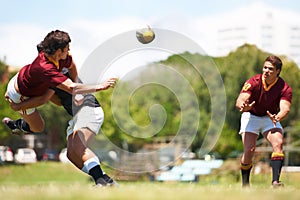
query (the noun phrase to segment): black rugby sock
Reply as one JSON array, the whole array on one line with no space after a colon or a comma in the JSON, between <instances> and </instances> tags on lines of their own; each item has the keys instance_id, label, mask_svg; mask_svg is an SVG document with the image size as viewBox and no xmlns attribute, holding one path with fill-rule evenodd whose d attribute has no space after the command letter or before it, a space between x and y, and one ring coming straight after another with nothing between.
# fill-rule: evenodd
<instances>
[{"instance_id":1,"label":"black rugby sock","mask_svg":"<svg viewBox=\"0 0 300 200\"><path fill-rule=\"evenodd\" d=\"M281 171L283 164L284 159L284 155L283 153L279 153L273 152L271 158L270 164L272 169L272 184L275 181L279 182Z\"/></svg>"},{"instance_id":2,"label":"black rugby sock","mask_svg":"<svg viewBox=\"0 0 300 200\"><path fill-rule=\"evenodd\" d=\"M96 184L97 179L103 176L103 172L100 166L101 165L98 165L89 170L89 175L92 176Z\"/></svg>"},{"instance_id":3,"label":"black rugby sock","mask_svg":"<svg viewBox=\"0 0 300 200\"><path fill-rule=\"evenodd\" d=\"M242 182L242 186L245 187L249 186L250 184L250 173L252 168L252 164L242 164L241 162L241 166Z\"/></svg>"}]
</instances>

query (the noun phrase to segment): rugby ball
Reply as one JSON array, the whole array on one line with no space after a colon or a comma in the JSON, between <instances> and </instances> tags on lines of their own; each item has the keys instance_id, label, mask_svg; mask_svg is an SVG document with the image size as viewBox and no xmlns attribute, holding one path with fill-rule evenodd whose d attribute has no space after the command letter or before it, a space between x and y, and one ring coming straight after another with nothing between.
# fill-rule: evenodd
<instances>
[{"instance_id":1,"label":"rugby ball","mask_svg":"<svg viewBox=\"0 0 300 200\"><path fill-rule=\"evenodd\" d=\"M147 44L151 42L155 39L155 35L154 31L149 27L151 26L146 27L148 28L144 28L136 31L136 36L139 42L143 44Z\"/></svg>"}]
</instances>

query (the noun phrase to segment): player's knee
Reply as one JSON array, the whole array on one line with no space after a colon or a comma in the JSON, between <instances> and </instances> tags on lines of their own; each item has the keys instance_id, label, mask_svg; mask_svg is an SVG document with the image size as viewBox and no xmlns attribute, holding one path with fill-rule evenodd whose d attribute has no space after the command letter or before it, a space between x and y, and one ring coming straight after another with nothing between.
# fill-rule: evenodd
<instances>
[{"instance_id":1,"label":"player's knee","mask_svg":"<svg viewBox=\"0 0 300 200\"><path fill-rule=\"evenodd\" d=\"M277 152L281 152L282 150L282 143L274 143L276 144L272 144L273 150L273 151Z\"/></svg>"},{"instance_id":2,"label":"player's knee","mask_svg":"<svg viewBox=\"0 0 300 200\"><path fill-rule=\"evenodd\" d=\"M276 145L278 146L282 146L283 142L283 138L278 138L276 141Z\"/></svg>"},{"instance_id":3,"label":"player's knee","mask_svg":"<svg viewBox=\"0 0 300 200\"><path fill-rule=\"evenodd\" d=\"M281 151L282 150L283 140L282 138L278 138L274 139L274 140L270 142L272 146L274 151Z\"/></svg>"},{"instance_id":4,"label":"player's knee","mask_svg":"<svg viewBox=\"0 0 300 200\"><path fill-rule=\"evenodd\" d=\"M67 153L67 157L71 162L72 158L71 153L69 152L71 152L68 148Z\"/></svg>"},{"instance_id":5,"label":"player's knee","mask_svg":"<svg viewBox=\"0 0 300 200\"><path fill-rule=\"evenodd\" d=\"M36 132L43 132L45 127L45 122L42 120L41 122L34 126L30 126L31 131Z\"/></svg>"},{"instance_id":6,"label":"player's knee","mask_svg":"<svg viewBox=\"0 0 300 200\"><path fill-rule=\"evenodd\" d=\"M32 127L30 127L30 130L33 132L43 132L44 130L44 123L43 125Z\"/></svg>"},{"instance_id":7,"label":"player's knee","mask_svg":"<svg viewBox=\"0 0 300 200\"><path fill-rule=\"evenodd\" d=\"M255 146L248 146L244 148L244 152L247 153L254 153L255 151Z\"/></svg>"},{"instance_id":8,"label":"player's knee","mask_svg":"<svg viewBox=\"0 0 300 200\"><path fill-rule=\"evenodd\" d=\"M74 161L73 160L74 154L73 156L74 152L73 149L68 147L67 152L67 157L70 161Z\"/></svg>"}]
</instances>

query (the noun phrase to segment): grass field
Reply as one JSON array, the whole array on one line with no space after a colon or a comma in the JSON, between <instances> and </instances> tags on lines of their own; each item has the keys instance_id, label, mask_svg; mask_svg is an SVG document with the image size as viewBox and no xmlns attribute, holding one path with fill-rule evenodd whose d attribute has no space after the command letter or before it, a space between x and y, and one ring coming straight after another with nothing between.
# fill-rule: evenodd
<instances>
[{"instance_id":1,"label":"grass field","mask_svg":"<svg viewBox=\"0 0 300 200\"><path fill-rule=\"evenodd\" d=\"M251 188L246 189L242 189L239 182L229 177L212 176L208 176L202 179L197 183L164 183L144 181L136 182L119 181L119 187L111 188L95 188L89 178L71 165L51 162L40 162L32 165L10 165L0 166L0 199L7 200L28 199L32 200L39 199L70 199L74 200L95 199L118 199L122 200L145 199L153 199L157 200L170 199L174 200L179 199L187 200L192 199L201 199L208 200L212 199L225 200L255 199L270 200L287 200L300 199L300 174L292 173L293 174L283 173L282 178L286 187L279 189L275 189L270 188L269 179L269 175L254 175Z\"/></svg>"}]
</instances>

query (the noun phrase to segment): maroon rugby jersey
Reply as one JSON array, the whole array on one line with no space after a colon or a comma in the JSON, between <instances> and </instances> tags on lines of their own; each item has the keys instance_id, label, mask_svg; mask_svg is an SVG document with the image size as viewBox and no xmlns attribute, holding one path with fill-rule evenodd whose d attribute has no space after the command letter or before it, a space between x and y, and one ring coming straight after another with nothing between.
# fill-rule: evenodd
<instances>
[{"instance_id":1,"label":"maroon rugby jersey","mask_svg":"<svg viewBox=\"0 0 300 200\"><path fill-rule=\"evenodd\" d=\"M290 102L292 101L292 89L282 78L278 77L278 79L276 83L269 88L265 90L262 79L262 74L257 74L246 81L241 91L241 93L247 93L251 94L251 96L249 100L250 103L254 101L255 101L253 108L249 111L253 114L259 116L263 116L267 115L267 111L270 111L270 113L274 114L278 113L279 109L279 104L280 100L286 100Z\"/></svg>"},{"instance_id":2,"label":"maroon rugby jersey","mask_svg":"<svg viewBox=\"0 0 300 200\"><path fill-rule=\"evenodd\" d=\"M71 67L72 58L69 54L66 60L61 60L58 67L45 56L42 51L33 62L33 63L25 66L19 71L18 80L17 80L20 93L24 96L31 97L36 96L40 96L44 94L49 87L55 87L65 81L67 77L61 73L62 68L66 67L67 68Z\"/></svg>"}]
</instances>

